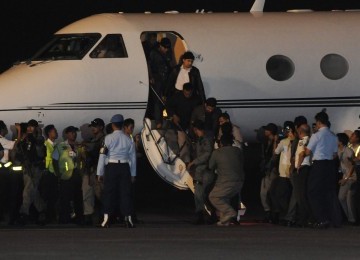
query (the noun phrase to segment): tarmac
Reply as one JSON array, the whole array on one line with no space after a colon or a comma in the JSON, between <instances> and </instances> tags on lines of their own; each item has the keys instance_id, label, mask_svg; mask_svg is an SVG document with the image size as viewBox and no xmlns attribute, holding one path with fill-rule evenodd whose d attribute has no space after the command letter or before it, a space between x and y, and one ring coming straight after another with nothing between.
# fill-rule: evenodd
<instances>
[{"instance_id":1,"label":"tarmac","mask_svg":"<svg viewBox=\"0 0 360 260\"><path fill-rule=\"evenodd\" d=\"M127 229L120 225L116 225L106 229L94 227L81 227L74 225L63 226L53 225L42 227L31 225L20 228L4 227L0 228L0 259L303 259L307 258L316 259L359 259L360 253L360 227L348 226L323 230L292 228L260 223L246 219L240 226L220 227L214 225L194 226L189 221L190 215L166 214L140 214L139 217L145 222L132 229Z\"/></svg>"}]
</instances>

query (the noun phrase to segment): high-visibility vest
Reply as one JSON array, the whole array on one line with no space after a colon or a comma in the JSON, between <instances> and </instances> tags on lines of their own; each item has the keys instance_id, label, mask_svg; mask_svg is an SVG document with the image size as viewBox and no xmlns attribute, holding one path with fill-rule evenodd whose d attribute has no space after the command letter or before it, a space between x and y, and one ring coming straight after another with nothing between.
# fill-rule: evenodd
<instances>
[{"instance_id":1,"label":"high-visibility vest","mask_svg":"<svg viewBox=\"0 0 360 260\"><path fill-rule=\"evenodd\" d=\"M48 171L52 173L54 173L54 169L53 165L52 154L54 150L54 146L48 141L47 140L45 141L46 151L45 166Z\"/></svg>"},{"instance_id":2,"label":"high-visibility vest","mask_svg":"<svg viewBox=\"0 0 360 260\"><path fill-rule=\"evenodd\" d=\"M59 165L60 178L63 180L67 180L71 178L73 171L75 168L74 157L75 159L75 154L71 148L70 146L65 143L61 143L55 146L58 151L59 155L58 165Z\"/></svg>"},{"instance_id":3,"label":"high-visibility vest","mask_svg":"<svg viewBox=\"0 0 360 260\"><path fill-rule=\"evenodd\" d=\"M55 149L57 149L59 154L59 158L58 163L59 167L60 177L62 180L66 180L70 179L72 175L75 168L79 169L81 173L85 168L86 157L85 156L85 148L82 146L78 146L74 152L71 147L67 144L63 142L57 145L56 145Z\"/></svg>"}]
</instances>

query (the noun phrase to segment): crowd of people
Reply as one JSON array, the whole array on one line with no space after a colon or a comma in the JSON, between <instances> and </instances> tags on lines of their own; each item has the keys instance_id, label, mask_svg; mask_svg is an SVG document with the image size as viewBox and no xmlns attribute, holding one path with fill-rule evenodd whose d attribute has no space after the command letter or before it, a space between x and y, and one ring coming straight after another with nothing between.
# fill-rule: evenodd
<instances>
[{"instance_id":1,"label":"crowd of people","mask_svg":"<svg viewBox=\"0 0 360 260\"><path fill-rule=\"evenodd\" d=\"M42 225L49 223L92 225L94 219L95 207L99 213L106 212L108 204L117 205L112 212L117 216L121 216L120 206L124 203L113 197L115 191L109 190L109 185L100 177L96 178L97 175L102 176L104 171L105 163L101 155L103 145L106 141L106 137L120 130L128 144L135 150L136 145L132 135L135 122L131 118L123 120L122 116L117 115L106 128L103 119L97 118L89 123L93 137L89 141L77 142L77 133L80 129L71 125L64 129L64 141L57 143L58 133L55 125L47 125L42 130L37 121L33 119L25 123L16 124L17 136L14 140L7 140L8 128L4 122L0 121L0 212L1 219L7 216L8 225L25 225L30 222ZM132 207L130 212L126 212L127 221L130 215L135 216ZM133 157L128 162L135 166ZM110 165L112 161L107 160L105 164ZM127 185L131 193L131 182ZM130 175L135 176L134 171ZM134 200L131 196L128 200Z\"/></svg>"},{"instance_id":2,"label":"crowd of people","mask_svg":"<svg viewBox=\"0 0 360 260\"><path fill-rule=\"evenodd\" d=\"M318 228L339 227L343 222L343 215L346 219L345 223L354 225L359 223L360 195L359 183L360 165L360 131L356 130L349 136L344 133L335 134L330 130L331 124L327 112L320 112L315 115L315 124L312 130L308 124L307 119L303 116L296 117L293 122L285 121L280 135L276 124L270 123L263 127L265 136L264 149L264 159L263 170L264 176L261 183L261 200L265 213L264 221L276 224L283 224L290 227L309 227Z\"/></svg>"},{"instance_id":3,"label":"crowd of people","mask_svg":"<svg viewBox=\"0 0 360 260\"><path fill-rule=\"evenodd\" d=\"M92 225L95 208L101 215L100 227L108 227L116 219L124 223L126 227L133 228L136 221L133 184L136 174L136 149L140 141L132 136L135 123L131 118L125 120L121 114L115 114L106 127L103 119L97 118L89 123L93 136L89 141L77 142L78 127L69 126L64 129L64 141L57 143L58 133L55 125L48 125L41 129L37 121L32 119L26 123L16 124L16 137L12 140L5 139L8 134L7 124L0 120L0 219L7 213L9 225L26 225L30 220L42 225L49 223ZM206 98L199 70L193 64L195 57L189 50L183 54L178 65L171 67L170 40L163 37L159 43L145 49L149 67L151 97L147 114L154 122L154 128L162 133L172 151L184 162L194 181L195 224L215 224L225 226L238 224L238 211L241 206L241 192L244 181L244 143L239 127L233 124L229 114L218 107L216 97ZM263 161L261 168L263 175L260 188L260 197L265 213L265 222L300 227L326 228L341 225L343 213L350 224L358 224L360 219L360 130L355 130L350 137L343 133L335 134L330 131L331 124L325 111L315 115L315 125L311 129L305 116L298 116L292 121L285 121L281 130L273 122L262 127Z\"/></svg>"}]
</instances>

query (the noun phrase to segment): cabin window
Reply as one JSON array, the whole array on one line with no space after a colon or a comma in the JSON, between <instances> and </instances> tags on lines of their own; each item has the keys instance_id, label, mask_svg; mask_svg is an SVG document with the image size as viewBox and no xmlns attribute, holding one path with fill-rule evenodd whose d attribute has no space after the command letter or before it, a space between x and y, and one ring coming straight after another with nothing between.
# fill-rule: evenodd
<instances>
[{"instance_id":1,"label":"cabin window","mask_svg":"<svg viewBox=\"0 0 360 260\"><path fill-rule=\"evenodd\" d=\"M320 66L322 72L325 77L332 80L338 80L342 78L348 73L349 67L348 61L342 56L337 54L329 54L325 56L324 56L321 61Z\"/></svg>"},{"instance_id":2,"label":"cabin window","mask_svg":"<svg viewBox=\"0 0 360 260\"><path fill-rule=\"evenodd\" d=\"M271 57L270 57L266 64L266 69L269 76L273 79L277 81L284 81L290 79L293 75L295 70L295 66L291 59L289 57L282 55L275 55Z\"/></svg>"},{"instance_id":3,"label":"cabin window","mask_svg":"<svg viewBox=\"0 0 360 260\"><path fill-rule=\"evenodd\" d=\"M90 54L91 59L92 58L124 58L128 57L123 38L121 34L109 34L104 37L104 38L96 47Z\"/></svg>"},{"instance_id":4,"label":"cabin window","mask_svg":"<svg viewBox=\"0 0 360 260\"><path fill-rule=\"evenodd\" d=\"M40 51L31 59L33 60L77 60L81 60L95 44L101 37L101 35L97 33L92 34L77 34L55 35L53 39Z\"/></svg>"}]
</instances>

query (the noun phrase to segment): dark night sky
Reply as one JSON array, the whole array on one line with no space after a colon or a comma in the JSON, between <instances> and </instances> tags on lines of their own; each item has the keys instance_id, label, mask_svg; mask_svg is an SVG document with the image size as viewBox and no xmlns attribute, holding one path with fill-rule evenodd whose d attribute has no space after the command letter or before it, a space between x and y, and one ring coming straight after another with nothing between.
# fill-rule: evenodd
<instances>
[{"instance_id":1,"label":"dark night sky","mask_svg":"<svg viewBox=\"0 0 360 260\"><path fill-rule=\"evenodd\" d=\"M216 12L248 11L254 0L217 0L189 0L175 1L153 0L62 0L58 1L54 0L12 0L10 1L1 1L0 6L1 15L0 16L1 25L0 72L10 67L12 63L18 60L24 60L28 58L43 45L45 44L54 32L66 25L77 20L96 13L125 11L123 12L143 12L149 10L153 12L163 12L167 10L176 10L182 12L193 12L197 9ZM265 11L284 11L288 9L312 9L318 11L322 11L336 9L360 9L360 0L267 0L265 7Z\"/></svg>"}]
</instances>

